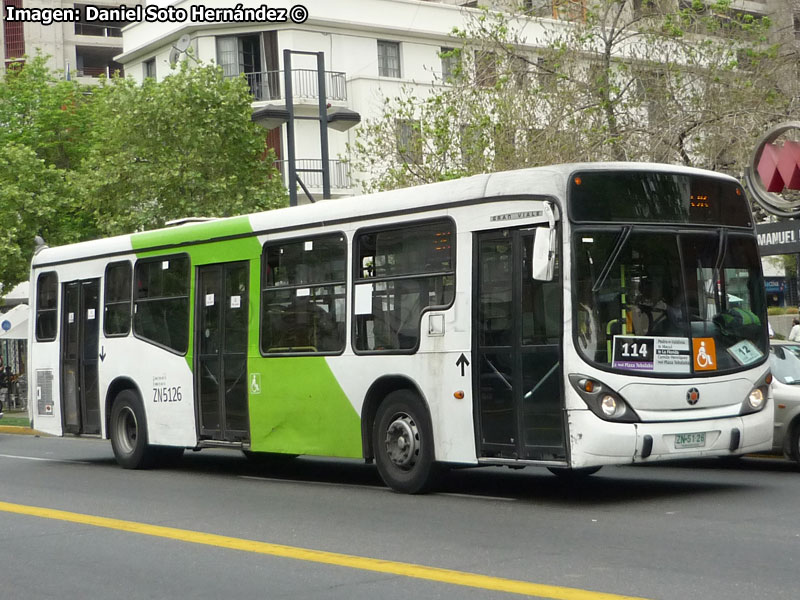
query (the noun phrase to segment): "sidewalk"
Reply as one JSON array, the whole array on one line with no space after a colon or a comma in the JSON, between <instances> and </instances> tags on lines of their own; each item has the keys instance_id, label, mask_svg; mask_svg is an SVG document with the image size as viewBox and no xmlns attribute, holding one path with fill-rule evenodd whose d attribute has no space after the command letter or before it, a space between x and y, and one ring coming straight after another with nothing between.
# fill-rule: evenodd
<instances>
[{"instance_id":1,"label":"sidewalk","mask_svg":"<svg viewBox=\"0 0 800 600\"><path fill-rule=\"evenodd\" d=\"M4 415L0 420L0 433L7 433L27 435L36 435L40 434L31 428L26 409L12 409L10 410L4 410Z\"/></svg>"}]
</instances>

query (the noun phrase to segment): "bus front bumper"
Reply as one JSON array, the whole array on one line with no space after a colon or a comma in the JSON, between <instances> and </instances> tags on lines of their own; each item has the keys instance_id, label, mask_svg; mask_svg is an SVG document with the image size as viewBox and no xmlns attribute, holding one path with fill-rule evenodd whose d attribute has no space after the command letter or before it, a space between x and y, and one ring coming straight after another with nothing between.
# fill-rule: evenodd
<instances>
[{"instance_id":1,"label":"bus front bumper","mask_svg":"<svg viewBox=\"0 0 800 600\"><path fill-rule=\"evenodd\" d=\"M570 432L581 431L582 435L570 434L571 467L575 468L607 464L628 464L632 462L651 462L673 459L739 455L771 449L773 432L773 408L771 400L761 411L749 415L696 421L629 423L614 423L601 420L588 410L569 410Z\"/></svg>"}]
</instances>

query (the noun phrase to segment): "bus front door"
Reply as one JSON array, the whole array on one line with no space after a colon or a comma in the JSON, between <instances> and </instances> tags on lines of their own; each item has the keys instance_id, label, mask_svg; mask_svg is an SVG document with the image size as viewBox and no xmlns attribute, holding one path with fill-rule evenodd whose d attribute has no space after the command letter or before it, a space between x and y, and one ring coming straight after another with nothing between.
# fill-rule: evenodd
<instances>
[{"instance_id":1,"label":"bus front door","mask_svg":"<svg viewBox=\"0 0 800 600\"><path fill-rule=\"evenodd\" d=\"M552 282L534 281L531 276L531 261L534 230L507 229L477 234L475 247L476 283L474 287L475 327L473 359L474 387L477 444L480 457L563 462L566 458L564 415L561 384L560 343L563 327L560 277L558 272Z\"/></svg>"},{"instance_id":2,"label":"bus front door","mask_svg":"<svg viewBox=\"0 0 800 600\"><path fill-rule=\"evenodd\" d=\"M201 439L236 442L249 439L247 380L249 270L247 262L236 262L199 266L197 273L197 301L195 370L198 405L197 412Z\"/></svg>"},{"instance_id":3,"label":"bus front door","mask_svg":"<svg viewBox=\"0 0 800 600\"><path fill-rule=\"evenodd\" d=\"M62 330L63 334L61 350L61 403L63 427L65 432L77 434L100 434L100 419L98 381L99 351L99 278L65 283L62 289Z\"/></svg>"}]
</instances>

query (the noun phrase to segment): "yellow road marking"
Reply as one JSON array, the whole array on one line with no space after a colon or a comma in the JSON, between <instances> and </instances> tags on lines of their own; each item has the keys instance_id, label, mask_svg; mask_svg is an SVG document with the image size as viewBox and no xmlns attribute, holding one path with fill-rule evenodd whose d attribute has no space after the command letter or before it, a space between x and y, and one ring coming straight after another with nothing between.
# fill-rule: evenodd
<instances>
[{"instance_id":1,"label":"yellow road marking","mask_svg":"<svg viewBox=\"0 0 800 600\"><path fill-rule=\"evenodd\" d=\"M40 433L34 430L29 427L19 426L12 426L4 425L0 424L0 433L5 433L23 435L39 435Z\"/></svg>"},{"instance_id":2,"label":"yellow road marking","mask_svg":"<svg viewBox=\"0 0 800 600\"><path fill-rule=\"evenodd\" d=\"M84 514L4 502L0 502L0 511L4 512L56 520L210 546L363 570L408 577L455 585L538 597L555 600L645 600L640 598L501 578L433 567L268 543L207 533Z\"/></svg>"}]
</instances>

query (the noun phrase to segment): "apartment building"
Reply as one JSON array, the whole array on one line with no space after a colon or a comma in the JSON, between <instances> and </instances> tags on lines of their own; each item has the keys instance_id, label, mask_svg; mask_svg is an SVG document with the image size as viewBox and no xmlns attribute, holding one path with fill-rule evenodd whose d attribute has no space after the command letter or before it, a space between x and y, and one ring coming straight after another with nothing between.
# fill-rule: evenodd
<instances>
[{"instance_id":1,"label":"apartment building","mask_svg":"<svg viewBox=\"0 0 800 600\"><path fill-rule=\"evenodd\" d=\"M130 22L112 20L94 21L87 18L86 9L88 5L113 8L121 4L118 0L92 0L83 4L59 0L3 0L3 25L0 35L3 51L4 66L23 59L24 55L33 56L38 52L49 57L48 65L52 70L63 72L65 77L76 78L87 83L100 76L123 71L123 66L113 58L123 50L122 28ZM38 22L31 20L8 20L6 16L8 7L16 9L40 9L45 15L56 14L57 9L66 9L61 12L68 17L62 22ZM140 4L142 0L133 0L128 6Z\"/></svg>"},{"instance_id":2,"label":"apartment building","mask_svg":"<svg viewBox=\"0 0 800 600\"><path fill-rule=\"evenodd\" d=\"M188 53L198 61L218 63L229 77L244 73L254 96L254 115L269 131L267 138L285 167L287 152L285 52L290 51L295 136L294 151L299 175L313 197L320 198L322 157L319 121L309 120L320 115L316 53L323 53L327 113L346 112L345 126L355 113L362 120L382 114L384 97L398 95L405 86L421 93L440 84L450 65L439 54L456 43L451 34L453 27L465 27L469 13L477 3L454 0L306 0L301 4L308 9L305 20L292 21L290 13L283 22L236 21L236 15L223 13L235 4L227 0L180 0L173 2L158 0L164 5L184 12L175 22L137 22L123 28L123 49L115 59L123 65L127 75L138 80L148 77L162 78L174 68L175 61ZM585 14L584 0L522 0L521 4L530 18L524 28L529 40L540 38L545 28L559 28ZM354 142L354 129L340 131L332 127L327 129L331 198L358 193L347 167L347 144ZM775 25L773 32L788 44L795 43L796 20L790 0L733 0L738 10L755 16L770 15ZM245 0L238 4L248 10L262 6L261 0ZM517 0L493 0L492 7L502 8ZM630 10L636 10L639 0L631 0ZM192 8L202 6L203 12Z\"/></svg>"}]
</instances>

